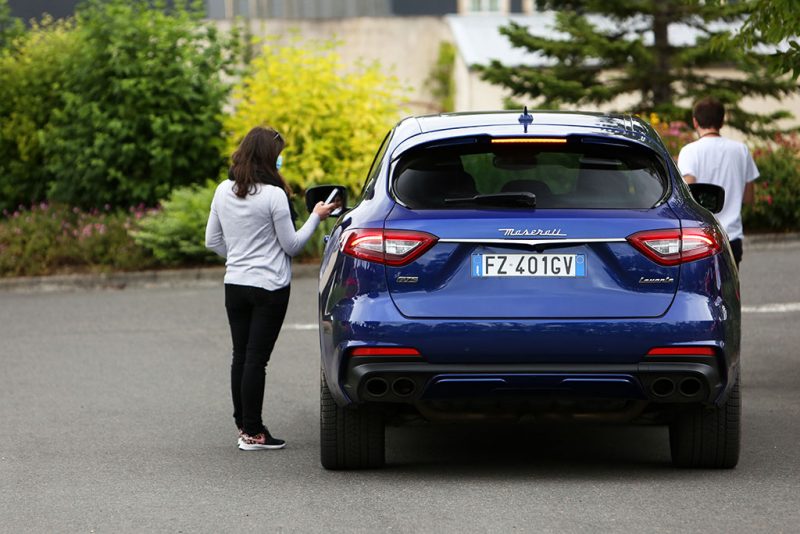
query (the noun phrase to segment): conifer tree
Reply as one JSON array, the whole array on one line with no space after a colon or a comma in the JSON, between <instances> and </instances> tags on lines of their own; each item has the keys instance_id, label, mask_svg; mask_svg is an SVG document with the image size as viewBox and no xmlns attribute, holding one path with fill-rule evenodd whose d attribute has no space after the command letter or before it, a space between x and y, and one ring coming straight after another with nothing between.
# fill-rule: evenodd
<instances>
[{"instance_id":1,"label":"conifer tree","mask_svg":"<svg viewBox=\"0 0 800 534\"><path fill-rule=\"evenodd\" d=\"M633 95L636 103L618 111L647 114L654 112L666 120L690 120L692 103L701 96L714 95L726 104L728 124L748 134L769 135L776 130L774 121L791 116L788 112L759 113L745 112L739 104L744 97L783 97L799 90L796 82L786 77L776 77L761 56L740 46L719 46L720 39L733 39L728 30L747 19L752 0L727 3L699 0L537 0L538 8L556 11L554 29L562 35L554 39L543 37L541 31L512 22L500 30L515 47L521 47L544 58L547 66L504 65L495 59L487 66L477 66L483 79L510 89L513 100L533 99L524 103L541 108L556 109L564 105L586 109L613 104L620 95ZM668 36L677 33L694 36L682 42Z\"/></svg>"}]
</instances>

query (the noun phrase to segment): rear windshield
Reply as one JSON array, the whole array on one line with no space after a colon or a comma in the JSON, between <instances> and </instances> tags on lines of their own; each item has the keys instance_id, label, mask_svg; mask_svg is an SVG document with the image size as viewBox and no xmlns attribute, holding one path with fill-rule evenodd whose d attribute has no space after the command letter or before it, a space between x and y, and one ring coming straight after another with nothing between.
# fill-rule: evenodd
<instances>
[{"instance_id":1,"label":"rear windshield","mask_svg":"<svg viewBox=\"0 0 800 534\"><path fill-rule=\"evenodd\" d=\"M498 145L487 142L477 142L464 145L415 149L405 154L396 167L393 183L393 192L401 202L412 209L441 209L473 207L510 207L546 209L646 209L654 206L664 195L667 182L661 164L647 151L626 147L572 143L560 145L508 144Z\"/></svg>"}]
</instances>

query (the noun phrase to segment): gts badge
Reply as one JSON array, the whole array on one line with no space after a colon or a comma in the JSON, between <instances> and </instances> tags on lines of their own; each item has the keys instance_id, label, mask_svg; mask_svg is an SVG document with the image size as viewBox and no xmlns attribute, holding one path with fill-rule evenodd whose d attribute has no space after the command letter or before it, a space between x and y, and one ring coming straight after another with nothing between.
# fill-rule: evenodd
<instances>
[{"instance_id":1,"label":"gts badge","mask_svg":"<svg viewBox=\"0 0 800 534\"><path fill-rule=\"evenodd\" d=\"M407 283L411 284L419 282L418 281L418 277L416 276L397 276L396 278L396 282L399 283Z\"/></svg>"}]
</instances>

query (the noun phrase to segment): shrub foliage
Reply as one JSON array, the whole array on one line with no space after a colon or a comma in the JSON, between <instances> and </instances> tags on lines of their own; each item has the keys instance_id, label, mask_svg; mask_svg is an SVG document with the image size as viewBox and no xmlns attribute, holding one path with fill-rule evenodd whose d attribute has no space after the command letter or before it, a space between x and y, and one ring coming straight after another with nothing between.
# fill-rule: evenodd
<instances>
[{"instance_id":1,"label":"shrub foliage","mask_svg":"<svg viewBox=\"0 0 800 534\"><path fill-rule=\"evenodd\" d=\"M777 232L800 231L800 138L795 134L791 136L777 136L774 143L756 150L754 156L760 175L759 179L754 183L755 191L754 203L743 207L743 223L746 231L752 230Z\"/></svg>"},{"instance_id":2,"label":"shrub foliage","mask_svg":"<svg viewBox=\"0 0 800 534\"><path fill-rule=\"evenodd\" d=\"M353 193L360 189L378 145L386 133L402 115L401 103L406 92L394 76L386 76L377 63L362 64L348 73L343 66L333 41L302 42L295 37L290 42L282 44L276 39L264 41L260 54L253 59L250 71L234 89L234 101L239 102L227 125L231 133L229 149L233 150L248 131L256 125L271 125L281 133L286 141L284 153L284 166L281 171L296 191L323 183L335 183L348 186Z\"/></svg>"},{"instance_id":3,"label":"shrub foliage","mask_svg":"<svg viewBox=\"0 0 800 534\"><path fill-rule=\"evenodd\" d=\"M41 25L35 25L26 33L20 34L4 49L0 51L0 209L10 209L20 204L28 205L46 198L48 185L53 181L53 177L46 167L44 139L54 111L63 105L61 90L72 60L77 52L78 47L73 24L69 22L55 22L46 19Z\"/></svg>"},{"instance_id":4,"label":"shrub foliage","mask_svg":"<svg viewBox=\"0 0 800 534\"><path fill-rule=\"evenodd\" d=\"M74 21L33 27L3 53L0 66L0 120L3 126L0 142L0 186L5 207L49 198L80 206L154 204L177 186L198 183L217 175L223 163L222 108L228 96L228 87L221 78L236 52L234 37L220 36L213 25L200 22L203 7L177 2L168 10L164 1L89 0L77 13Z\"/></svg>"},{"instance_id":5,"label":"shrub foliage","mask_svg":"<svg viewBox=\"0 0 800 534\"><path fill-rule=\"evenodd\" d=\"M204 247L204 236L209 210L216 186L214 182L208 181L205 186L188 186L175 189L159 211L153 213L141 220L132 234L136 243L152 252L156 260L165 265L174 265L210 262L214 263L219 261L219 257Z\"/></svg>"},{"instance_id":6,"label":"shrub foliage","mask_svg":"<svg viewBox=\"0 0 800 534\"><path fill-rule=\"evenodd\" d=\"M144 206L134 208L127 212L114 212L94 209L88 212L75 207L43 203L5 213L6 218L0 222L0 276L23 276L42 275L74 270L130 270L146 268L153 264L152 258L130 238L128 231L145 212Z\"/></svg>"}]
</instances>

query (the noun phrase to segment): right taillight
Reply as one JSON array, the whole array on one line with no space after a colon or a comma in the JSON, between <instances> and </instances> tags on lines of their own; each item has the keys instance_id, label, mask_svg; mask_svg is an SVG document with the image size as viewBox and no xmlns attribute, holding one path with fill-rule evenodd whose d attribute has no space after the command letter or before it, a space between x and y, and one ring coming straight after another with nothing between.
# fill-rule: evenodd
<instances>
[{"instance_id":1,"label":"right taillight","mask_svg":"<svg viewBox=\"0 0 800 534\"><path fill-rule=\"evenodd\" d=\"M402 266L412 262L435 244L438 238L428 233L408 230L356 229L345 233L342 239L341 249L343 253L365 260L392 266Z\"/></svg>"},{"instance_id":2,"label":"right taillight","mask_svg":"<svg viewBox=\"0 0 800 534\"><path fill-rule=\"evenodd\" d=\"M638 232L627 237L628 242L638 250L657 263L669 266L677 265L707 257L718 253L722 248L722 238L716 230L710 227L692 227L693 228L657 230Z\"/></svg>"}]
</instances>

